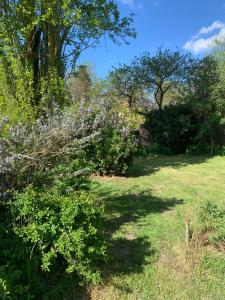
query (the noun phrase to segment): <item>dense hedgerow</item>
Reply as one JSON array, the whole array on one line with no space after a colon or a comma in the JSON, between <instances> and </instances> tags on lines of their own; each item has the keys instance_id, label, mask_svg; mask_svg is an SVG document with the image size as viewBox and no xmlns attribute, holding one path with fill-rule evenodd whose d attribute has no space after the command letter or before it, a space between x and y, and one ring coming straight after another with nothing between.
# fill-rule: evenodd
<instances>
[{"instance_id":1,"label":"dense hedgerow","mask_svg":"<svg viewBox=\"0 0 225 300\"><path fill-rule=\"evenodd\" d=\"M87 284L97 284L100 280L99 264L106 258L106 248L100 222L103 211L103 205L95 196L91 190L90 179L91 172L112 173L121 173L125 171L130 158L135 149L135 141L129 129L123 122L119 122L118 116L111 113L108 105L103 101L94 102L87 107L83 103L79 108L60 111L57 107L31 124L20 124L8 130L7 118L3 120L1 127L0 150L0 196L1 216L0 225L2 247L0 249L1 264L0 275L1 280L0 285L1 293L16 299L36 298L38 294L47 295L49 289L46 283L51 282L51 277L55 278L52 285L56 286L61 277L70 275L76 276L77 282ZM17 255L12 254L12 249L16 249Z\"/></svg>"},{"instance_id":2,"label":"dense hedgerow","mask_svg":"<svg viewBox=\"0 0 225 300\"><path fill-rule=\"evenodd\" d=\"M168 152L167 154L173 153L177 154L186 152L189 146L195 144L199 128L197 117L195 113L189 105L185 104L180 104L176 105L171 105L164 107L163 111L154 110L149 114L147 122L149 126L152 140L152 142L159 145L161 149Z\"/></svg>"},{"instance_id":3,"label":"dense hedgerow","mask_svg":"<svg viewBox=\"0 0 225 300\"><path fill-rule=\"evenodd\" d=\"M198 113L191 103L180 103L166 106L160 111L158 110L153 110L148 114L147 123L150 131L153 151L159 152L165 154L178 154L182 153L199 154L223 154L223 148L221 143L224 139L225 129L220 118L216 116L207 118L202 114Z\"/></svg>"}]
</instances>

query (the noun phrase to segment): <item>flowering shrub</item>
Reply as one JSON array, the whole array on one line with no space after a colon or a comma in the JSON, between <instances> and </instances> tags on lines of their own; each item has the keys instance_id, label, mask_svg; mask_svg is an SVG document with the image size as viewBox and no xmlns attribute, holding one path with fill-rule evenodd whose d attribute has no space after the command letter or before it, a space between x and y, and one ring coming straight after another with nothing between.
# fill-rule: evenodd
<instances>
[{"instance_id":1,"label":"flowering shrub","mask_svg":"<svg viewBox=\"0 0 225 300\"><path fill-rule=\"evenodd\" d=\"M78 112L74 113L69 111L61 112L56 109L53 113L39 119L32 125L24 125L20 123L15 127L10 129L7 137L4 136L4 123L0 128L0 196L5 198L7 190L17 190L24 187L33 181L33 176L50 170L59 163L68 162L71 158L80 157L83 150L92 140L96 139L99 134L99 128L104 125L105 112L103 108L99 113L94 112L94 106L87 111L81 107Z\"/></svg>"},{"instance_id":2,"label":"flowering shrub","mask_svg":"<svg viewBox=\"0 0 225 300\"><path fill-rule=\"evenodd\" d=\"M0 206L2 213L0 225L2 240L8 250L0 250L4 272L0 273L0 277L7 288L6 292L13 298L33 297L48 290L46 284L52 276L56 279L53 284L57 284L57 279L54 274L59 267L58 277L75 273L80 282L96 284L100 279L100 274L98 269L99 261L104 260L106 249L99 221L103 210L102 205L93 194L90 187L90 174L94 171L102 173L124 173L129 160L135 148L135 141L127 125L119 119L118 114L110 110L110 104L103 99L86 104L82 103L79 107L72 108L62 111L55 107L31 124L20 124L9 129L7 119L3 119L0 128ZM19 247L18 255L13 255L11 249Z\"/></svg>"},{"instance_id":3,"label":"flowering shrub","mask_svg":"<svg viewBox=\"0 0 225 300\"><path fill-rule=\"evenodd\" d=\"M43 278L48 282L49 278L43 272L49 271L51 276L60 265L59 277L66 273L77 274L81 281L88 283L97 283L99 279L99 272L96 266L96 261L103 259L105 255L105 247L99 225L99 218L102 212L102 207L90 190L89 176L91 169L87 166L85 150L92 140L96 139L99 134L99 130L104 124L105 110L97 111L93 105L87 110L81 107L76 111L69 110L62 112L55 107L54 111L37 120L31 125L19 123L16 127L10 128L6 135L5 127L8 126L7 119L4 119L0 127L0 205L1 211L0 226L1 240L4 246L0 250L1 264L4 271L0 272L0 277L7 287L11 297L20 299L43 294L47 288ZM19 248L16 258L11 249Z\"/></svg>"},{"instance_id":4,"label":"flowering shrub","mask_svg":"<svg viewBox=\"0 0 225 300\"><path fill-rule=\"evenodd\" d=\"M5 119L0 128L0 194L1 198L6 198L10 190L19 190L34 181L34 177L47 171L48 173L56 165L60 163L67 163L71 158L75 158L84 160L86 155L87 163L82 163L86 165L91 165L92 169L101 173L122 173L126 170L128 162L136 146L134 137L130 133L129 128L119 120L118 115L111 113L109 107L103 99L89 104L88 108L82 104L77 111L70 110L63 112L56 107L51 114L49 113L43 117L36 120L32 125L28 125L20 123L15 127L11 128L6 138L4 134L4 125L8 122ZM82 173L81 169L78 173Z\"/></svg>"}]
</instances>

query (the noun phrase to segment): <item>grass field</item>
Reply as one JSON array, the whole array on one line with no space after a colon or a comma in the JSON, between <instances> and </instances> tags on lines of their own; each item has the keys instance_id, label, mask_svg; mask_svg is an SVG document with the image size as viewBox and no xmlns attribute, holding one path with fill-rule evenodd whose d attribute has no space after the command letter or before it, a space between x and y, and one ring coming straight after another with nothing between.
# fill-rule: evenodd
<instances>
[{"instance_id":1,"label":"grass field","mask_svg":"<svg viewBox=\"0 0 225 300\"><path fill-rule=\"evenodd\" d=\"M108 262L103 268L105 280L102 285L92 291L92 299L119 300L127 299L132 300L166 299L171 300L200 299L225 300L225 254L217 251L211 247L185 246L185 227L184 222L186 218L190 218L190 225L193 232L197 231L197 215L199 203L209 200L221 206L225 204L225 158L221 157L210 158L202 156L191 157L187 156L150 156L146 158L136 158L126 177L95 177L93 184L97 193L106 201L106 213L104 222L107 238L110 243L110 258Z\"/></svg>"}]
</instances>

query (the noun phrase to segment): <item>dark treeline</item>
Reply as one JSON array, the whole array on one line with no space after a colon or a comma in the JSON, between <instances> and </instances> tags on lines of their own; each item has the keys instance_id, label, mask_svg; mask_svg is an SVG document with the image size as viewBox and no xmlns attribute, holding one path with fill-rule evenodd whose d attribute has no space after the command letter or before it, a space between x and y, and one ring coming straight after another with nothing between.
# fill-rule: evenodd
<instances>
[{"instance_id":1,"label":"dark treeline","mask_svg":"<svg viewBox=\"0 0 225 300\"><path fill-rule=\"evenodd\" d=\"M134 58L130 65L123 65L113 71L110 75L112 79L114 89L121 96L127 99L130 108L138 113L143 114L146 118L146 123L149 128L151 136L151 142L158 145L158 150L167 153L183 153L188 151L194 153L208 153L215 154L217 151L222 152L222 147L225 142L225 129L224 125L225 109L225 90L223 76L224 78L224 52L220 49L212 55L199 59L193 57L179 50L175 51L159 49L154 57L147 53Z\"/></svg>"}]
</instances>

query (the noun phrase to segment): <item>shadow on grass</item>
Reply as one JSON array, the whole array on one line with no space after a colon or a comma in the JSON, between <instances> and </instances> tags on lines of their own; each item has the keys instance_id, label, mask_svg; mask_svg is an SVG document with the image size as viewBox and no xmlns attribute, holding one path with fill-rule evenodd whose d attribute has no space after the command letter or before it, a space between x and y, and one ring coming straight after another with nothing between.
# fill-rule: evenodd
<instances>
[{"instance_id":1,"label":"shadow on grass","mask_svg":"<svg viewBox=\"0 0 225 300\"><path fill-rule=\"evenodd\" d=\"M175 168L175 169L189 165L198 164L203 163L209 159L210 159L210 156L202 156L180 155L172 156L164 155L152 155L154 154L144 157L139 157L135 158L135 162L130 166L128 170L127 177L136 177L150 175L153 173L158 172L161 168L168 167Z\"/></svg>"},{"instance_id":2,"label":"shadow on grass","mask_svg":"<svg viewBox=\"0 0 225 300\"><path fill-rule=\"evenodd\" d=\"M106 238L110 246L109 253L109 261L104 267L103 273L104 271L105 276L109 278L114 275L123 275L133 273L138 273L142 272L145 265L152 262L156 251L151 244L147 236L136 237L135 233L129 232L122 233L122 236L116 237L115 233L125 225L128 225L136 222L140 219L150 214L159 214L172 209L175 205L182 204L184 200L172 199L162 199L155 197L148 193L127 194L119 196L110 196L110 190L102 194L106 201L106 216L103 222L106 236Z\"/></svg>"},{"instance_id":3,"label":"shadow on grass","mask_svg":"<svg viewBox=\"0 0 225 300\"><path fill-rule=\"evenodd\" d=\"M106 209L108 218L105 219L105 229L107 234L111 234L119 229L123 224L138 221L136 220L149 214L162 213L165 211L171 210L174 206L179 204L183 204L184 200L179 200L175 198L169 199L163 199L150 195L149 191L140 193L126 194L118 196L106 196L110 195L110 191L100 195L106 199Z\"/></svg>"}]
</instances>

